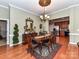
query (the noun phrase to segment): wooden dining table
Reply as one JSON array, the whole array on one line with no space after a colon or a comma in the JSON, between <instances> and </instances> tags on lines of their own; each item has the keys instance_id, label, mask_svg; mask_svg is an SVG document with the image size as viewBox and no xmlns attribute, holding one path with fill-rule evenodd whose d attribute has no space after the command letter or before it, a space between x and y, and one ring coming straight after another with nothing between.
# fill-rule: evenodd
<instances>
[{"instance_id":1,"label":"wooden dining table","mask_svg":"<svg viewBox=\"0 0 79 59\"><path fill-rule=\"evenodd\" d=\"M38 42L42 42L43 41L47 39L45 38L47 38L52 34L47 33L49 34L41 35L34 37L35 39L34 40Z\"/></svg>"},{"instance_id":2,"label":"wooden dining table","mask_svg":"<svg viewBox=\"0 0 79 59\"><path fill-rule=\"evenodd\" d=\"M48 33L48 34L38 36L34 37L35 39L34 40L38 43L37 47L39 47L40 51L41 55L42 53L42 46L45 46L43 41L45 40L49 40L46 38L48 38L52 35Z\"/></svg>"}]
</instances>

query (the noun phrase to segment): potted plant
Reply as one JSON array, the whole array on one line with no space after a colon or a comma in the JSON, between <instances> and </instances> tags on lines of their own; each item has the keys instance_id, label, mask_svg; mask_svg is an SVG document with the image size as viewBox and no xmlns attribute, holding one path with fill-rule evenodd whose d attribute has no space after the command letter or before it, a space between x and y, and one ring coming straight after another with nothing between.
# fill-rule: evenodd
<instances>
[{"instance_id":1,"label":"potted plant","mask_svg":"<svg viewBox=\"0 0 79 59\"><path fill-rule=\"evenodd\" d=\"M15 24L14 29L13 35L14 33L13 40L13 44L17 44L19 41L18 36L19 36L18 32L19 32L18 26L19 25Z\"/></svg>"}]
</instances>

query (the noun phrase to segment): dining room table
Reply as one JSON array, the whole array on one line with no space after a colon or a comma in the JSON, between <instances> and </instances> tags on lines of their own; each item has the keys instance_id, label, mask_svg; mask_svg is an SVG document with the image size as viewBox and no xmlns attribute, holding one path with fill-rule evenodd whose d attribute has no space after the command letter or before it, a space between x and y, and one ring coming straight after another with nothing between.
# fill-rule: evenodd
<instances>
[{"instance_id":1,"label":"dining room table","mask_svg":"<svg viewBox=\"0 0 79 59\"><path fill-rule=\"evenodd\" d=\"M38 35L34 37L35 39L34 40L38 42L43 42L41 41L46 40L46 38L47 38L52 35L49 33L48 34L42 35Z\"/></svg>"},{"instance_id":2,"label":"dining room table","mask_svg":"<svg viewBox=\"0 0 79 59\"><path fill-rule=\"evenodd\" d=\"M42 53L42 46L44 46L44 42L42 41L46 40L50 40L46 38L48 38L52 35L49 33L48 34L35 36L34 38L36 38L34 40L38 43L38 47L40 50L41 55Z\"/></svg>"}]
</instances>

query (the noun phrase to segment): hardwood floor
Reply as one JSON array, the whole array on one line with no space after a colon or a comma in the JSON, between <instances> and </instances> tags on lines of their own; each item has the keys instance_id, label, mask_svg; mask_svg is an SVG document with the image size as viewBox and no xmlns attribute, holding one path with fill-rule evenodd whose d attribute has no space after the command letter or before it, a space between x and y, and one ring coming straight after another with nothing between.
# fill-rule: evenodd
<instances>
[{"instance_id":1,"label":"hardwood floor","mask_svg":"<svg viewBox=\"0 0 79 59\"><path fill-rule=\"evenodd\" d=\"M79 47L78 49L77 45L72 45L68 44L69 42L69 41L67 37L65 38L66 37L61 37L60 36L59 41L58 43L62 44L62 47L61 48L55 56L54 59L79 59Z\"/></svg>"},{"instance_id":2,"label":"hardwood floor","mask_svg":"<svg viewBox=\"0 0 79 59\"><path fill-rule=\"evenodd\" d=\"M11 47L5 46L0 47L0 59L35 59L35 57L34 57L29 53L26 51L27 45L19 45L15 47ZM79 59L79 48L75 45L69 45L68 42L69 42L68 38L62 37L58 38L60 37L57 37L57 43L60 43L62 46L55 56L54 59Z\"/></svg>"}]
</instances>

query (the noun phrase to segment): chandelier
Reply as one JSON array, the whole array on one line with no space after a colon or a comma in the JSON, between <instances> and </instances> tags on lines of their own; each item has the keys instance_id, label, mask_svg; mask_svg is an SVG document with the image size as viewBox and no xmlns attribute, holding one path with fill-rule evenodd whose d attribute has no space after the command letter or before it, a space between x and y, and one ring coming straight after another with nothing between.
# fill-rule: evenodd
<instances>
[{"instance_id":1,"label":"chandelier","mask_svg":"<svg viewBox=\"0 0 79 59\"><path fill-rule=\"evenodd\" d=\"M51 1L52 0L39 0L39 5L44 8L44 13L41 15L40 16L41 21L47 21L45 20L50 18L51 17L45 14L45 7L49 5L50 5Z\"/></svg>"}]
</instances>

